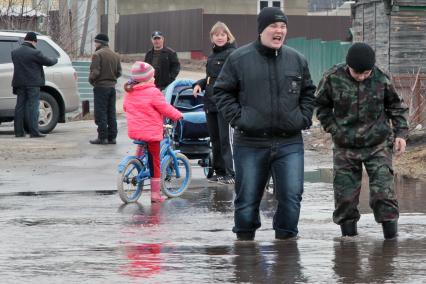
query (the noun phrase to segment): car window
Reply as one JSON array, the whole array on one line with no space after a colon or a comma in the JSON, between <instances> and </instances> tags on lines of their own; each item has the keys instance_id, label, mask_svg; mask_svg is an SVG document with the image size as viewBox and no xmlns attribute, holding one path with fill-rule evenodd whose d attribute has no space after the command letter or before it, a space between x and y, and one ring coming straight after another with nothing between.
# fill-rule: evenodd
<instances>
[{"instance_id":1,"label":"car window","mask_svg":"<svg viewBox=\"0 0 426 284\"><path fill-rule=\"evenodd\" d=\"M18 47L18 45L16 41L12 41L2 40L0 42L0 64L8 63L12 63L11 55L11 51L17 47Z\"/></svg>"},{"instance_id":2,"label":"car window","mask_svg":"<svg viewBox=\"0 0 426 284\"><path fill-rule=\"evenodd\" d=\"M37 45L37 49L39 49L43 54L44 55L51 58L59 58L60 56L60 54L51 46L45 41L43 40L38 40Z\"/></svg>"}]
</instances>

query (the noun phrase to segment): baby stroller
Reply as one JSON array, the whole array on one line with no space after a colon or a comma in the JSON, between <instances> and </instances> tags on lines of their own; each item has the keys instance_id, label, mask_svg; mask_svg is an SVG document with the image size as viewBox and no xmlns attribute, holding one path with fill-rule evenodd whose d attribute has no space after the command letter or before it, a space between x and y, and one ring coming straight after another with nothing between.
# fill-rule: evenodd
<instances>
[{"instance_id":1,"label":"baby stroller","mask_svg":"<svg viewBox=\"0 0 426 284\"><path fill-rule=\"evenodd\" d=\"M176 108L183 113L183 119L176 124L174 129L173 138L175 149L179 150L190 159L199 159L198 164L203 168L205 176L209 178L213 175L212 158L212 154L205 113L203 109L203 97L204 93L201 93L195 98L192 93L193 90L192 85L197 81L188 79L177 79L168 86L165 90L165 99Z\"/></svg>"}]
</instances>

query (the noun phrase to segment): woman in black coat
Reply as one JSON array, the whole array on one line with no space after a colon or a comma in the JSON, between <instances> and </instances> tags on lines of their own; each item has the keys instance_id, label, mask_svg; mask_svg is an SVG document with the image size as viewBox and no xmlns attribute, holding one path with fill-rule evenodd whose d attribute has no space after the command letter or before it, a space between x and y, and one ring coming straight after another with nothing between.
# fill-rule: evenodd
<instances>
[{"instance_id":1,"label":"woman in black coat","mask_svg":"<svg viewBox=\"0 0 426 284\"><path fill-rule=\"evenodd\" d=\"M212 145L213 157L213 167L215 174L209 181L224 184L231 184L235 183L234 178L233 162L232 155L231 146L229 138L229 125L218 111L215 100L213 88L215 81L219 74L225 61L229 55L235 48L235 39L227 26L222 22L217 22L212 28L210 32L210 38L213 45L213 51L207 59L206 70L206 78L197 81L194 85L193 93L195 97L203 90L205 90L204 101L204 109L206 113L207 124Z\"/></svg>"}]
</instances>

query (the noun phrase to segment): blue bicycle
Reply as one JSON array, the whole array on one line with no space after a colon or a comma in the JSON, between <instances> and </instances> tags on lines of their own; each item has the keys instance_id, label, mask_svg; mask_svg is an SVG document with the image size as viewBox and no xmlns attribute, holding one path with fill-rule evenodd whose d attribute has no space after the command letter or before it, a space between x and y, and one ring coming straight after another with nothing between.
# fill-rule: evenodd
<instances>
[{"instance_id":1,"label":"blue bicycle","mask_svg":"<svg viewBox=\"0 0 426 284\"><path fill-rule=\"evenodd\" d=\"M192 172L188 158L183 154L173 148L173 144L172 137L174 129L172 125L164 125L164 138L161 142L160 158L161 164L161 188L163 193L169 197L176 197L181 195L188 187L191 180ZM118 172L117 187L120 198L125 203L136 202L141 195L145 181L151 178L149 163L149 156L146 142L135 140L134 143L141 147L140 155L127 156L123 158L118 167Z\"/></svg>"}]
</instances>

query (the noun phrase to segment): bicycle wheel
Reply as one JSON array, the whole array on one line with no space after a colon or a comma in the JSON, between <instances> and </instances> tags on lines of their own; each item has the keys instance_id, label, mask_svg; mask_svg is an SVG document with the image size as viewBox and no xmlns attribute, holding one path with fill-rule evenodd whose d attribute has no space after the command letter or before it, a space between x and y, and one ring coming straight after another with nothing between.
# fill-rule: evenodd
<instances>
[{"instance_id":1,"label":"bicycle wheel","mask_svg":"<svg viewBox=\"0 0 426 284\"><path fill-rule=\"evenodd\" d=\"M143 185L144 181L137 182L137 177L142 170L143 166L141 162L137 159L129 160L124 169L118 176L117 181L117 187L119 195L121 199L124 203L136 202L139 198L142 192Z\"/></svg>"},{"instance_id":2,"label":"bicycle wheel","mask_svg":"<svg viewBox=\"0 0 426 284\"><path fill-rule=\"evenodd\" d=\"M168 159L164 164L161 170L161 175L162 189L163 193L169 197L176 197L181 195L188 188L191 178L192 172L190 164L188 159L185 155L181 153L176 154L178 164L176 166L173 159L170 155ZM178 168L180 173L180 177L176 177L176 168Z\"/></svg>"}]
</instances>

